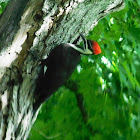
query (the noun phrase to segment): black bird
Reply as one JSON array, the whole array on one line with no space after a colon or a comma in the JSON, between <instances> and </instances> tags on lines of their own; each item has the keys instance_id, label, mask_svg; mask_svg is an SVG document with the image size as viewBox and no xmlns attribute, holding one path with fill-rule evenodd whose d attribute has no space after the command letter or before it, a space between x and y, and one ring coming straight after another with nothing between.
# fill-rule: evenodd
<instances>
[{"instance_id":1,"label":"black bird","mask_svg":"<svg viewBox=\"0 0 140 140\"><path fill-rule=\"evenodd\" d=\"M47 59L45 59L41 61L42 69L39 76L37 83L36 90L35 92L37 96L34 106L33 107L35 112L39 106L48 98L60 87L65 83L79 63L81 58L81 54L88 55L92 55L90 54L96 55L101 53L101 51L100 47L97 42L91 40L87 40L82 34L79 35L82 37L84 43L84 47L82 47L79 45L67 43L63 43L55 47L50 53ZM44 69L46 67L47 69L44 73Z\"/></svg>"}]
</instances>

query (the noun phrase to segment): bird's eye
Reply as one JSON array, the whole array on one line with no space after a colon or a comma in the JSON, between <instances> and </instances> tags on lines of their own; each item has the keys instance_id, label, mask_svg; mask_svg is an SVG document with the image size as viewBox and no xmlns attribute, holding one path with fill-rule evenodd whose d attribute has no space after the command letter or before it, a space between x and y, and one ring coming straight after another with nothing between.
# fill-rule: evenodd
<instances>
[{"instance_id":1,"label":"bird's eye","mask_svg":"<svg viewBox=\"0 0 140 140\"><path fill-rule=\"evenodd\" d=\"M87 42L88 42L88 49L93 52L92 43L89 39Z\"/></svg>"}]
</instances>

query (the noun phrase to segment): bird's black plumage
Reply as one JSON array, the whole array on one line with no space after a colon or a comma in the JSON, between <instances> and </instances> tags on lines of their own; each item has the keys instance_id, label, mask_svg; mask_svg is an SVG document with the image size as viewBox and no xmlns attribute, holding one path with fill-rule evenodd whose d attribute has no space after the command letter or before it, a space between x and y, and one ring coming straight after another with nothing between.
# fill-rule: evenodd
<instances>
[{"instance_id":1,"label":"bird's black plumage","mask_svg":"<svg viewBox=\"0 0 140 140\"><path fill-rule=\"evenodd\" d=\"M37 83L36 89L35 91L36 95L34 107L34 113L35 113L38 107L48 98L60 87L63 85L73 72L76 67L79 63L81 58L80 54L88 55L92 54L92 55L101 53L101 51L100 47L97 42L91 40L87 40L83 34L81 33L80 32L80 37L82 38L84 45L82 48L81 46L68 43L64 43L59 45L52 50L49 55L47 59L41 60L41 67L42 67ZM44 72L44 68L46 65L47 69L45 73Z\"/></svg>"},{"instance_id":2,"label":"bird's black plumage","mask_svg":"<svg viewBox=\"0 0 140 140\"><path fill-rule=\"evenodd\" d=\"M46 72L44 73L43 67L38 80L37 83L36 91L37 97L36 103L34 105L34 109L36 109L49 97L60 87L63 85L73 72L76 67L80 61L81 55L80 57L80 52L79 52L70 46L69 44L64 43L59 45L51 51L47 59L43 60L42 63L42 67L46 66L47 68Z\"/></svg>"}]
</instances>

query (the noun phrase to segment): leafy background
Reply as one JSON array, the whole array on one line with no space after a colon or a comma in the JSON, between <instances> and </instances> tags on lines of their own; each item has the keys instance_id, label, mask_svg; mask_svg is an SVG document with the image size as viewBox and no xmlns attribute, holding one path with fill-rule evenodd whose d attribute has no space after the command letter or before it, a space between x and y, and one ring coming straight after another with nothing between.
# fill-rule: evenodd
<instances>
[{"instance_id":1,"label":"leafy background","mask_svg":"<svg viewBox=\"0 0 140 140\"><path fill-rule=\"evenodd\" d=\"M75 71L64 86L54 93L50 99L44 104L32 129L28 140L44 140L48 139L63 140L140 140L140 0L126 0L126 6L124 10L109 15L102 19L94 29L89 34L87 38L96 40L100 45L102 50L102 54L95 56L83 56L80 63ZM0 12L2 12L7 2L3 1L0 5Z\"/></svg>"}]
</instances>

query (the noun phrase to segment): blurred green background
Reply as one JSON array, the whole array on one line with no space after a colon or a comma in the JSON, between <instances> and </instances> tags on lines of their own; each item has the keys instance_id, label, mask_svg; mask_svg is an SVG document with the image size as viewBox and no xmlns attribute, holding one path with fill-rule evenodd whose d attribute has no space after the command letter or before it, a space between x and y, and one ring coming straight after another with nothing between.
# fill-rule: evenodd
<instances>
[{"instance_id":1,"label":"blurred green background","mask_svg":"<svg viewBox=\"0 0 140 140\"><path fill-rule=\"evenodd\" d=\"M28 140L44 140L48 139L61 140L140 140L140 0L130 0L126 2L126 7L122 11L111 14L100 20L98 24L89 34L87 38L95 40L100 44L102 51L101 55L93 56L82 56L81 62L75 71L64 86L59 89L43 106L33 127ZM5 2L0 4L0 12L3 11Z\"/></svg>"}]
</instances>

